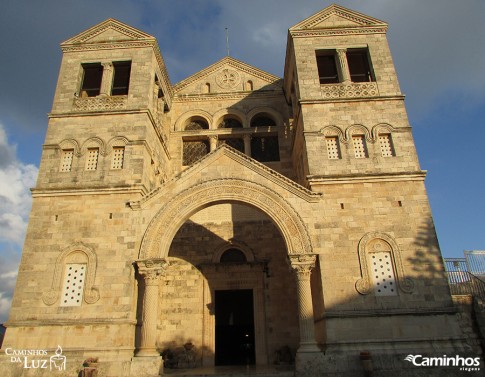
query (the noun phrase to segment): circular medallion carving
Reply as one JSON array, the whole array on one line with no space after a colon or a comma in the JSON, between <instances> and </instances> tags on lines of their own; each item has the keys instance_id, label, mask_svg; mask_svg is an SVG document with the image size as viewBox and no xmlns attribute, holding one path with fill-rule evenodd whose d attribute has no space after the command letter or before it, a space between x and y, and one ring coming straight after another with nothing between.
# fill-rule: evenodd
<instances>
[{"instance_id":1,"label":"circular medallion carving","mask_svg":"<svg viewBox=\"0 0 485 377\"><path fill-rule=\"evenodd\" d=\"M239 84L240 80L240 75L237 71L230 69L225 68L216 77L216 81L218 85L222 88L226 89L230 89L235 87Z\"/></svg>"}]
</instances>

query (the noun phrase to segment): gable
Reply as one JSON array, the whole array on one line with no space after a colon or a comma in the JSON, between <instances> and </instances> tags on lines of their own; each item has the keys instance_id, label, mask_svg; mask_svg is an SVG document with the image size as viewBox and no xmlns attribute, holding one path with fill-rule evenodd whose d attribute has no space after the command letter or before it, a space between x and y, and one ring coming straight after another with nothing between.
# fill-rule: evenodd
<instances>
[{"instance_id":1,"label":"gable","mask_svg":"<svg viewBox=\"0 0 485 377\"><path fill-rule=\"evenodd\" d=\"M386 23L380 20L346 8L335 4L333 4L290 28L290 32L306 30L336 29L341 28L362 28L387 27Z\"/></svg>"},{"instance_id":2,"label":"gable","mask_svg":"<svg viewBox=\"0 0 485 377\"><path fill-rule=\"evenodd\" d=\"M284 193L290 193L302 199L307 202L313 202L321 200L322 194L311 191L290 179L248 156L224 144L213 151L165 183L163 186L156 189L137 202L130 202L131 208L141 208L150 204L148 202L157 201L157 195L166 195L165 192L170 192L170 195L174 196L188 187L201 183L211 177L210 179L238 178L246 181L264 185L271 185L277 192Z\"/></svg>"},{"instance_id":3,"label":"gable","mask_svg":"<svg viewBox=\"0 0 485 377\"><path fill-rule=\"evenodd\" d=\"M95 43L120 42L125 41L148 40L155 40L154 37L139 30L114 19L108 19L73 37L62 43L61 46L84 43L90 44Z\"/></svg>"},{"instance_id":4,"label":"gable","mask_svg":"<svg viewBox=\"0 0 485 377\"><path fill-rule=\"evenodd\" d=\"M191 76L183 80L174 86L175 93L181 95L223 93L230 93L255 90L281 90L281 79L278 77L261 70L230 57L226 57Z\"/></svg>"}]
</instances>

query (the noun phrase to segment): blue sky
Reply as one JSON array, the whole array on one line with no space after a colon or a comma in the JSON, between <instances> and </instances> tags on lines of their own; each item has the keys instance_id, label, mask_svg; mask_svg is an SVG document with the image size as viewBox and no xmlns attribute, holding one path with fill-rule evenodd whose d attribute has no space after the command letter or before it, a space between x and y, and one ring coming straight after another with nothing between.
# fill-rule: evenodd
<instances>
[{"instance_id":1,"label":"blue sky","mask_svg":"<svg viewBox=\"0 0 485 377\"><path fill-rule=\"evenodd\" d=\"M225 27L229 27L231 56L282 77L288 28L329 5L331 1L253 0L85 0L81 1L67 0L3 0L0 15L0 175L0 322L6 318L13 289L30 207L30 189L34 184L61 59L60 43L111 16L156 37L167 65L171 81L175 83L217 61L226 54ZM485 70L485 51L483 47L485 4L484 0L342 0L339 4L385 21L389 23L388 37L413 131L422 169L429 170L426 184L442 251L445 257L461 257L463 250L485 249L485 229L483 218L485 211Z\"/></svg>"}]
</instances>

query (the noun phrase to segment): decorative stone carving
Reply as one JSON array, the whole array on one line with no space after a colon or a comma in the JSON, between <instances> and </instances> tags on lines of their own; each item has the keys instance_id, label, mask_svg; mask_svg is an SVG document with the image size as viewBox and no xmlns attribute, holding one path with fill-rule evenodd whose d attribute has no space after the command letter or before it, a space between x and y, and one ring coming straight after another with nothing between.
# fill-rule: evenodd
<instances>
[{"instance_id":1,"label":"decorative stone carving","mask_svg":"<svg viewBox=\"0 0 485 377\"><path fill-rule=\"evenodd\" d=\"M296 273L299 278L310 278L311 272L315 266L316 256L315 254L298 254L296 255L289 255L289 259L291 267Z\"/></svg>"},{"instance_id":2,"label":"decorative stone carving","mask_svg":"<svg viewBox=\"0 0 485 377\"><path fill-rule=\"evenodd\" d=\"M310 239L306 228L301 218L294 208L283 198L277 193L267 187L248 181L230 178L224 178L203 182L190 187L173 198L161 208L148 227L142 242L140 253L140 258L167 256L172 239L179 228L193 212L210 202L228 200L244 202L259 208L272 218L274 222L281 232L285 241L289 254L299 254L303 253L310 254L312 250Z\"/></svg>"},{"instance_id":3,"label":"decorative stone carving","mask_svg":"<svg viewBox=\"0 0 485 377\"><path fill-rule=\"evenodd\" d=\"M396 277L396 282L401 291L405 293L412 293L414 286L413 280L405 277L404 270L401 257L401 253L398 245L392 237L384 233L376 232L370 232L363 236L358 245L358 253L361 270L362 278L356 281L355 286L356 290L361 294L365 295L371 293L372 291L371 277L366 255L370 251L369 248L371 248L375 251L387 251L390 253L392 262Z\"/></svg>"},{"instance_id":4,"label":"decorative stone carving","mask_svg":"<svg viewBox=\"0 0 485 377\"><path fill-rule=\"evenodd\" d=\"M94 287L94 283L97 265L97 259L93 249L81 242L76 242L64 249L58 257L55 264L54 273L51 289L43 294L42 299L46 305L52 305L58 300L61 288L61 282L64 271L65 262L67 257L77 252L85 255L82 261L87 260L87 270L84 293L84 301L88 304L92 304L98 301L100 296L98 289ZM80 256L73 255L79 260Z\"/></svg>"},{"instance_id":5,"label":"decorative stone carving","mask_svg":"<svg viewBox=\"0 0 485 377\"><path fill-rule=\"evenodd\" d=\"M379 95L378 87L376 82L367 82L363 83L351 83L329 84L321 85L321 92L323 99L349 98L370 97L375 97Z\"/></svg>"},{"instance_id":6,"label":"decorative stone carving","mask_svg":"<svg viewBox=\"0 0 485 377\"><path fill-rule=\"evenodd\" d=\"M73 109L75 111L101 111L118 110L125 109L127 101L127 96L98 96L96 97L74 98Z\"/></svg>"},{"instance_id":7,"label":"decorative stone carving","mask_svg":"<svg viewBox=\"0 0 485 377\"><path fill-rule=\"evenodd\" d=\"M240 82L240 73L233 69L224 68L216 77L216 81L219 86L220 87L224 89L232 89L236 87Z\"/></svg>"}]
</instances>

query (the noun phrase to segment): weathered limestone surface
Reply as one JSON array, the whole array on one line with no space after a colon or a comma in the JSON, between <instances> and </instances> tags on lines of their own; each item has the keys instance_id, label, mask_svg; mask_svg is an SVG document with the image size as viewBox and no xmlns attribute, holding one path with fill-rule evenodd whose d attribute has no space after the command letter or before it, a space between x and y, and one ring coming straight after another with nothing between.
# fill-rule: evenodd
<instances>
[{"instance_id":1,"label":"weathered limestone surface","mask_svg":"<svg viewBox=\"0 0 485 377\"><path fill-rule=\"evenodd\" d=\"M478 356L481 352L467 303L452 303L424 183L426 172L421 169L386 37L387 23L334 4L290 28L283 80L228 56L173 86L154 37L111 18L62 43L63 57L48 126L24 249L0 362L1 376L42 375L43 370L26 370L3 354L6 349L43 350L51 356L60 344L68 364L59 376L80 373L84 359L98 357L98 376L154 376L164 372L161 353L168 350L179 356L170 365L213 366L217 359L217 291L251 290L254 364L265 365L295 361L296 376L357 376L373 370L374 376L454 375L455 368L418 369L403 358L411 354ZM127 93L113 96L111 87L118 62L131 62ZM318 58L333 55L338 75L335 83L320 84ZM370 67L363 81L356 80L347 53L360 50ZM98 93L90 96L84 84L90 63L102 68ZM290 355L282 360L282 350L290 349Z\"/></svg>"}]
</instances>

